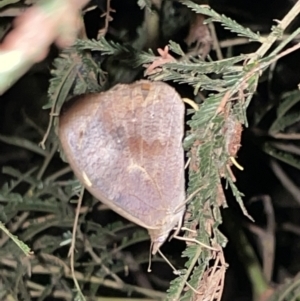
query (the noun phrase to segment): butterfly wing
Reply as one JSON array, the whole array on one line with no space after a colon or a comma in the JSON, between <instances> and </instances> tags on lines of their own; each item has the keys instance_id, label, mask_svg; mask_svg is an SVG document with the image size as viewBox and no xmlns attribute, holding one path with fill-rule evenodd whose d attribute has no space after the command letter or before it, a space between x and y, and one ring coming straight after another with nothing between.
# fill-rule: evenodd
<instances>
[{"instance_id":1,"label":"butterfly wing","mask_svg":"<svg viewBox=\"0 0 300 301\"><path fill-rule=\"evenodd\" d=\"M171 214L184 200L184 161L182 144L183 128L184 106L179 96L174 89L164 83L144 81L140 81L130 85L118 85L114 88L106 92L98 94L92 94L78 100L61 116L59 132L60 139L66 156L76 175L91 193L115 211L130 220L148 229L160 228L166 222L166 215Z\"/></svg>"}]
</instances>

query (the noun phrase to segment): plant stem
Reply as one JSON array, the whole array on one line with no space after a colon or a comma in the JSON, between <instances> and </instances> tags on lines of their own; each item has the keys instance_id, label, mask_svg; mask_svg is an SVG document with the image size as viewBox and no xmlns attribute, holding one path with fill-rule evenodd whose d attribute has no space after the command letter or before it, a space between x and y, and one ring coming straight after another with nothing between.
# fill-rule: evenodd
<instances>
[{"instance_id":1,"label":"plant stem","mask_svg":"<svg viewBox=\"0 0 300 301\"><path fill-rule=\"evenodd\" d=\"M273 44L278 38L278 34L276 30L273 30L262 45L261 46L256 52L254 57L250 60L250 63L252 63L258 58L263 57ZM290 24L300 12L300 0L298 0L294 6L292 8L281 21L278 21L278 25L277 28L283 31L287 28Z\"/></svg>"}]
</instances>

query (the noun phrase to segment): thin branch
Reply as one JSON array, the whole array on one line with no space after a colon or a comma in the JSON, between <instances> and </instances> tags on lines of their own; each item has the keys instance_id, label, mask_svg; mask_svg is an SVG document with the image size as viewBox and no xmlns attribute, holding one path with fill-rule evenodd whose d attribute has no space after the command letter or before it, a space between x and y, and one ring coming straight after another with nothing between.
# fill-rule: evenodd
<instances>
[{"instance_id":1,"label":"thin branch","mask_svg":"<svg viewBox=\"0 0 300 301\"><path fill-rule=\"evenodd\" d=\"M273 30L262 45L261 46L256 52L254 57L251 59L249 63L253 63L257 57L258 58L263 57L271 47L276 40L278 39L278 35L275 30ZM281 21L278 21L278 26L277 26L280 30L284 31L297 16L300 12L300 1L298 0L293 7L286 15Z\"/></svg>"},{"instance_id":2,"label":"thin branch","mask_svg":"<svg viewBox=\"0 0 300 301\"><path fill-rule=\"evenodd\" d=\"M265 229L257 226L253 224L248 224L247 226L250 231L256 234L259 238L259 243L261 244L262 250L261 254L263 265L263 269L267 282L271 283L274 265L275 255L275 233L276 227L274 211L272 204L271 198L267 195L262 195L251 199L251 202L261 200L264 207L265 212L267 219L267 226Z\"/></svg>"},{"instance_id":3,"label":"thin branch","mask_svg":"<svg viewBox=\"0 0 300 301\"><path fill-rule=\"evenodd\" d=\"M106 12L101 15L101 17L104 17L105 15L105 23L104 28L103 28L98 32L97 39L99 39L101 37L105 36L108 30L109 24L113 19L110 14L111 12L115 12L115 10L111 8L111 0L107 0L107 5Z\"/></svg>"},{"instance_id":4,"label":"thin branch","mask_svg":"<svg viewBox=\"0 0 300 301\"><path fill-rule=\"evenodd\" d=\"M85 297L83 295L77 279L76 276L74 265L75 260L74 255L75 257L75 247L77 228L79 218L80 210L84 193L84 188L82 188L78 200L75 217L73 225L72 236L71 246L70 247L68 256L70 257L70 264L72 277L76 288L79 295L81 296L82 300L85 300Z\"/></svg>"},{"instance_id":5,"label":"thin branch","mask_svg":"<svg viewBox=\"0 0 300 301\"><path fill-rule=\"evenodd\" d=\"M283 186L294 198L297 202L299 205L300 203L300 190L296 184L291 180L283 170L279 164L274 160L271 160L270 165L274 173L277 177Z\"/></svg>"},{"instance_id":6,"label":"thin branch","mask_svg":"<svg viewBox=\"0 0 300 301\"><path fill-rule=\"evenodd\" d=\"M85 283L91 283L95 284L102 285L108 288L119 290L127 292L136 292L148 297L152 298L155 300L165 300L166 294L161 292L145 288L142 288L138 286L125 284L123 285L111 280L96 276L91 276L88 278L82 273L78 271L75 271L76 280ZM61 272L61 267L53 266L44 266L39 264L32 267L32 273L39 275L51 275L56 274ZM16 269L18 264L16 260L4 258L0 257L0 262L4 265ZM65 277L73 280L73 276L70 271L66 271Z\"/></svg>"}]
</instances>

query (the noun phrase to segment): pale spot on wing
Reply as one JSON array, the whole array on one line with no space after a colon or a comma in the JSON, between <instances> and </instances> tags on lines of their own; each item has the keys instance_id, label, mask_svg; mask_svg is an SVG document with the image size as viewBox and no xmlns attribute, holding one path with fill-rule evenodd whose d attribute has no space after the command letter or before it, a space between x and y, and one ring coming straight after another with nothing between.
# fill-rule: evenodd
<instances>
[{"instance_id":1,"label":"pale spot on wing","mask_svg":"<svg viewBox=\"0 0 300 301\"><path fill-rule=\"evenodd\" d=\"M127 167L127 171L130 172L131 170L138 169L140 170L147 175L148 175L147 171L141 166L137 164L132 161L131 160L131 164Z\"/></svg>"},{"instance_id":2,"label":"pale spot on wing","mask_svg":"<svg viewBox=\"0 0 300 301\"><path fill-rule=\"evenodd\" d=\"M85 184L89 187L93 186L92 185L92 183L84 171L83 170L82 175L83 179Z\"/></svg>"},{"instance_id":3,"label":"pale spot on wing","mask_svg":"<svg viewBox=\"0 0 300 301\"><path fill-rule=\"evenodd\" d=\"M130 174L131 172L133 173L138 170L142 172L143 175L144 173L145 179L151 180L150 181L155 188L159 195L161 200L162 200L162 194L159 186L154 178L149 174L145 168L135 163L131 163L127 168L127 170Z\"/></svg>"}]
</instances>

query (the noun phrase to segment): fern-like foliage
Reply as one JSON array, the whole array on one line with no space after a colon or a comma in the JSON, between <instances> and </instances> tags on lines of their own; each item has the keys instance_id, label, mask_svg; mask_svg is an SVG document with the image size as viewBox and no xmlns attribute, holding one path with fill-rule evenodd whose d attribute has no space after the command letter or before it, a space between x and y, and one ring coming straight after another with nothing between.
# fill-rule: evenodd
<instances>
[{"instance_id":1,"label":"fern-like foliage","mask_svg":"<svg viewBox=\"0 0 300 301\"><path fill-rule=\"evenodd\" d=\"M232 32L236 33L237 35L249 38L249 40L253 41L262 42L262 40L259 34L257 33L252 32L249 28L246 28L239 24L235 21L223 15L219 14L208 6L206 5L198 5L192 1L188 0L181 0L180 2L190 8L194 11L199 14L202 14L209 17L206 21L206 23L212 22L216 22L221 23L221 24L224 28L229 30Z\"/></svg>"},{"instance_id":2,"label":"fern-like foliage","mask_svg":"<svg viewBox=\"0 0 300 301\"><path fill-rule=\"evenodd\" d=\"M119 44L112 41L108 42L104 37L100 37L99 41L94 39L88 40L77 40L76 44L76 48L79 50L86 50L99 51L104 55L112 55L120 51L130 52L133 50L129 47L123 47L125 46Z\"/></svg>"},{"instance_id":3,"label":"fern-like foliage","mask_svg":"<svg viewBox=\"0 0 300 301\"><path fill-rule=\"evenodd\" d=\"M266 136L261 146L263 151L274 158L298 169L300 168L300 161L297 141L300 139L300 135L298 133L298 125L300 118L299 112L300 94L298 90L285 93L281 96L281 100L277 108L271 107L268 109L276 111L276 117L269 126ZM257 122L257 126L259 127L259 122L264 119L267 112L263 111ZM282 146L282 141L289 141L289 143Z\"/></svg>"},{"instance_id":4,"label":"fern-like foliage","mask_svg":"<svg viewBox=\"0 0 300 301\"><path fill-rule=\"evenodd\" d=\"M50 277L56 277L61 283L68 279L72 279L67 254L60 256L68 250L71 240L71 231L74 220L74 211L69 199L76 198L78 182L69 181L65 183L56 178L54 174L42 179L37 179L38 168L33 168L24 174L17 170L10 168L4 168L3 172L12 178L11 182L6 184L0 189L1 219L5 222L12 221L22 214L27 216L26 222L19 231L19 238L11 233L18 229L11 227L7 228L0 222L0 229L9 236L5 240L2 236L0 252L1 261L0 265L3 270L10 268L13 272L1 276L1 281L14 284L14 292L22 296L24 300L33 293L32 289L25 284L22 276L29 271L24 261L24 256L31 256L30 263L33 276L41 273ZM97 223L86 219L88 210L84 210L81 215L78 224L79 229L85 229L81 236L77 238L77 249L75 267L80 283L91 281L95 295L99 286L116 287L114 280L104 280L123 271L126 257L122 257L123 251L131 246L148 240L148 235L145 230L135 231L130 237L117 234L133 228L132 224L125 225L119 222L103 227ZM125 286L117 284L121 290L132 293L136 291L149 297L153 294L157 300L163 300L164 293L148 290L144 291L133 285ZM43 288L39 296L45 298L51 295L56 286L56 282L44 286L42 278L38 277L33 282ZM82 262L82 258L91 255L99 259L101 253L101 261ZM148 262L148 253L140 254L138 261L142 264ZM15 192L19 185L28 187L27 193L22 194ZM84 293L77 291L77 298L85 300ZM91 208L93 200L87 198L86 205ZM117 240L118 248L109 249ZM18 275L21 277L17 283L14 275ZM2 293L6 296L7 291L3 290ZM88 244L88 248L83 247Z\"/></svg>"}]
</instances>

